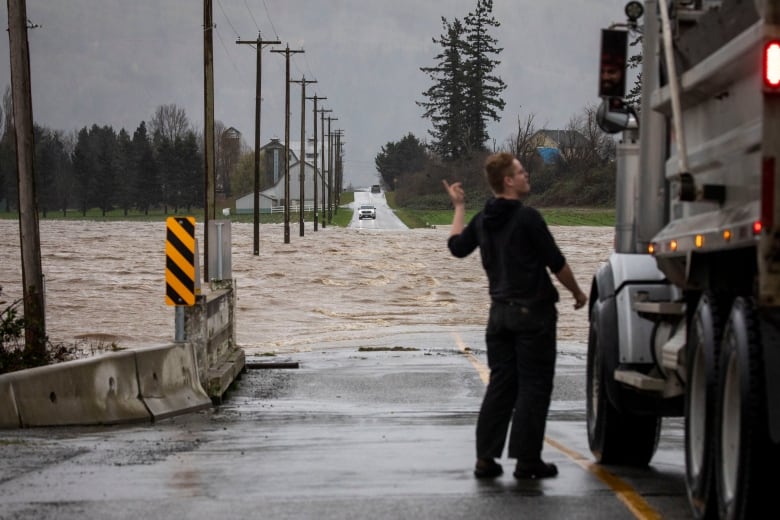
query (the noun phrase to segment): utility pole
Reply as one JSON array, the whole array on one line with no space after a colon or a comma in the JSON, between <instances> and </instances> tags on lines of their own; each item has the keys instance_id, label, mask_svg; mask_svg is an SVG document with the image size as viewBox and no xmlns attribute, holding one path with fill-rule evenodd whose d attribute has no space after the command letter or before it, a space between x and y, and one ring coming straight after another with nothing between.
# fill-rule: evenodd
<instances>
[{"instance_id":1,"label":"utility pole","mask_svg":"<svg viewBox=\"0 0 780 520\"><path fill-rule=\"evenodd\" d=\"M331 132L331 122L339 119L331 116L326 118L328 121L328 155L329 153L328 162L328 222L332 222L332 208L334 199L333 188L333 167L334 163L333 156L333 146L334 142L332 133Z\"/></svg>"},{"instance_id":2,"label":"utility pole","mask_svg":"<svg viewBox=\"0 0 780 520\"><path fill-rule=\"evenodd\" d=\"M41 358L45 355L46 345L46 334L43 279L40 249L40 239L33 164L34 152L34 141L31 84L27 27L26 0L8 0L7 6L12 94L16 147L20 239L22 258L22 274L25 339L25 346Z\"/></svg>"},{"instance_id":3,"label":"utility pole","mask_svg":"<svg viewBox=\"0 0 780 520\"><path fill-rule=\"evenodd\" d=\"M295 80L291 82L300 84L302 88L301 109L301 132L300 155L299 198L299 233L302 238L304 235L304 214L305 192L305 116L306 84L317 83L317 80L306 80L304 75L301 80ZM315 167L314 177L316 181L316 169Z\"/></svg>"},{"instance_id":4,"label":"utility pole","mask_svg":"<svg viewBox=\"0 0 780 520\"><path fill-rule=\"evenodd\" d=\"M336 129L334 132L334 136L336 140L334 146L335 151L334 168L334 214L338 214L338 209L340 205L340 195L342 187L342 171L343 167L342 158L342 142L341 138L343 134L343 129Z\"/></svg>"},{"instance_id":5,"label":"utility pole","mask_svg":"<svg viewBox=\"0 0 780 520\"><path fill-rule=\"evenodd\" d=\"M325 164L325 132L324 121L326 112L332 112L332 110L324 108L320 110L321 117L322 151L322 173L321 171L322 179L322 213L321 222L323 230L326 226L326 214L327 210L326 199L326 178L325 173L326 169Z\"/></svg>"},{"instance_id":6,"label":"utility pole","mask_svg":"<svg viewBox=\"0 0 780 520\"><path fill-rule=\"evenodd\" d=\"M313 139L314 151L314 167L313 190L314 208L313 206L314 214L314 232L318 231L318 183L317 174L318 170L317 166L318 152L317 146L318 144L318 131L317 116L318 110L317 106L318 100L328 99L325 97L319 97L315 94L314 96L306 99L313 99L314 103L313 114L313 123L314 135ZM320 169L320 175L322 175L322 171Z\"/></svg>"},{"instance_id":7,"label":"utility pole","mask_svg":"<svg viewBox=\"0 0 780 520\"><path fill-rule=\"evenodd\" d=\"M273 50L270 52L279 53L284 53L286 58L285 103L285 197L284 220L284 243L290 243L290 229L289 225L290 211L290 187L289 148L290 104L290 54L305 52L302 50L290 50L288 43L284 50Z\"/></svg>"},{"instance_id":8,"label":"utility pole","mask_svg":"<svg viewBox=\"0 0 780 520\"><path fill-rule=\"evenodd\" d=\"M204 0L204 111L205 115L204 122L205 199L204 216L204 244L203 265L204 281L209 282L208 266L209 242L208 221L215 218L215 184L214 125L214 82L213 59L213 23L212 0Z\"/></svg>"},{"instance_id":9,"label":"utility pole","mask_svg":"<svg viewBox=\"0 0 780 520\"><path fill-rule=\"evenodd\" d=\"M255 115L255 132L254 155L254 184L253 213L254 217L253 240L253 255L259 255L259 203L260 181L260 148L261 96L262 60L262 46L269 44L280 44L280 41L263 41L259 31L256 41L244 40L239 39L235 42L238 44L252 44L256 45L256 92Z\"/></svg>"}]
</instances>

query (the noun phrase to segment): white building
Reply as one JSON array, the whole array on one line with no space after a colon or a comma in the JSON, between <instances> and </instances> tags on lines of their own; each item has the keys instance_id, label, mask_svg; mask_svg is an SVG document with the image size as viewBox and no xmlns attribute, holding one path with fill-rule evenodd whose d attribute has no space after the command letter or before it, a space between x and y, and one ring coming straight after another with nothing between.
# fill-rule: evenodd
<instances>
[{"instance_id":1,"label":"white building","mask_svg":"<svg viewBox=\"0 0 780 520\"><path fill-rule=\"evenodd\" d=\"M265 185L271 185L259 193L259 209L261 213L284 211L285 186L284 144L278 139L273 139L261 149L265 156L265 167L264 171ZM298 157L300 153L300 142L291 142L291 147L289 151L290 173L289 193L291 209L297 211L300 204L301 191L300 186L301 163ZM304 152L308 160L304 161L304 210L312 210L314 205L314 188L313 181L315 174L313 159L314 150L313 143L309 142ZM254 193L250 192L235 200L235 213L254 213ZM316 172L317 182L317 202L319 207L322 201L323 178L320 169ZM318 148L318 165L321 156ZM328 186L326 177L325 182L326 191Z\"/></svg>"}]
</instances>

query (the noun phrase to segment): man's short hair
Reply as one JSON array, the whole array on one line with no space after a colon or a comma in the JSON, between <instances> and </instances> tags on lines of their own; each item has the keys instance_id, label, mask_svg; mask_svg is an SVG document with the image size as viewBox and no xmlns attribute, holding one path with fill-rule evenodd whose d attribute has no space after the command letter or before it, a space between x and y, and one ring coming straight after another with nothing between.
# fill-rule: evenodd
<instances>
[{"instance_id":1,"label":"man's short hair","mask_svg":"<svg viewBox=\"0 0 780 520\"><path fill-rule=\"evenodd\" d=\"M511 167L515 159L514 155L508 152L500 152L491 155L487 158L484 166L486 179L492 190L495 194L503 193L504 189L503 179L508 176L512 176L513 172Z\"/></svg>"}]
</instances>

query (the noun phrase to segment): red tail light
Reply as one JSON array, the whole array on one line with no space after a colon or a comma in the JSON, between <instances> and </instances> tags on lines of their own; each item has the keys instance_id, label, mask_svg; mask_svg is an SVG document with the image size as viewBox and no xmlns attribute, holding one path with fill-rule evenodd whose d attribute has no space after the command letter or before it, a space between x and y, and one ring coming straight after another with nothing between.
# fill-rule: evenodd
<instances>
[{"instance_id":1,"label":"red tail light","mask_svg":"<svg viewBox=\"0 0 780 520\"><path fill-rule=\"evenodd\" d=\"M764 86L771 90L780 90L780 41L776 40L772 40L767 42L764 48Z\"/></svg>"}]
</instances>

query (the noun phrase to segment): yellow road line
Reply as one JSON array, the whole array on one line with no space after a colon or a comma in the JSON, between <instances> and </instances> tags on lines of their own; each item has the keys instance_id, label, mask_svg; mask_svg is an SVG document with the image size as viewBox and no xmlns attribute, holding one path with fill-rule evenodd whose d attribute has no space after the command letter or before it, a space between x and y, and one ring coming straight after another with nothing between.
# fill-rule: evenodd
<instances>
[{"instance_id":1,"label":"yellow road line","mask_svg":"<svg viewBox=\"0 0 780 520\"><path fill-rule=\"evenodd\" d=\"M597 477L614 491L617 497L634 515L638 520L654 520L661 519L662 515L653 509L630 484L591 461L583 455L546 436L545 442L565 455L576 464ZM483 383L488 384L490 369L476 357L462 339L458 333L453 333L454 340L459 349L476 369Z\"/></svg>"}]
</instances>

